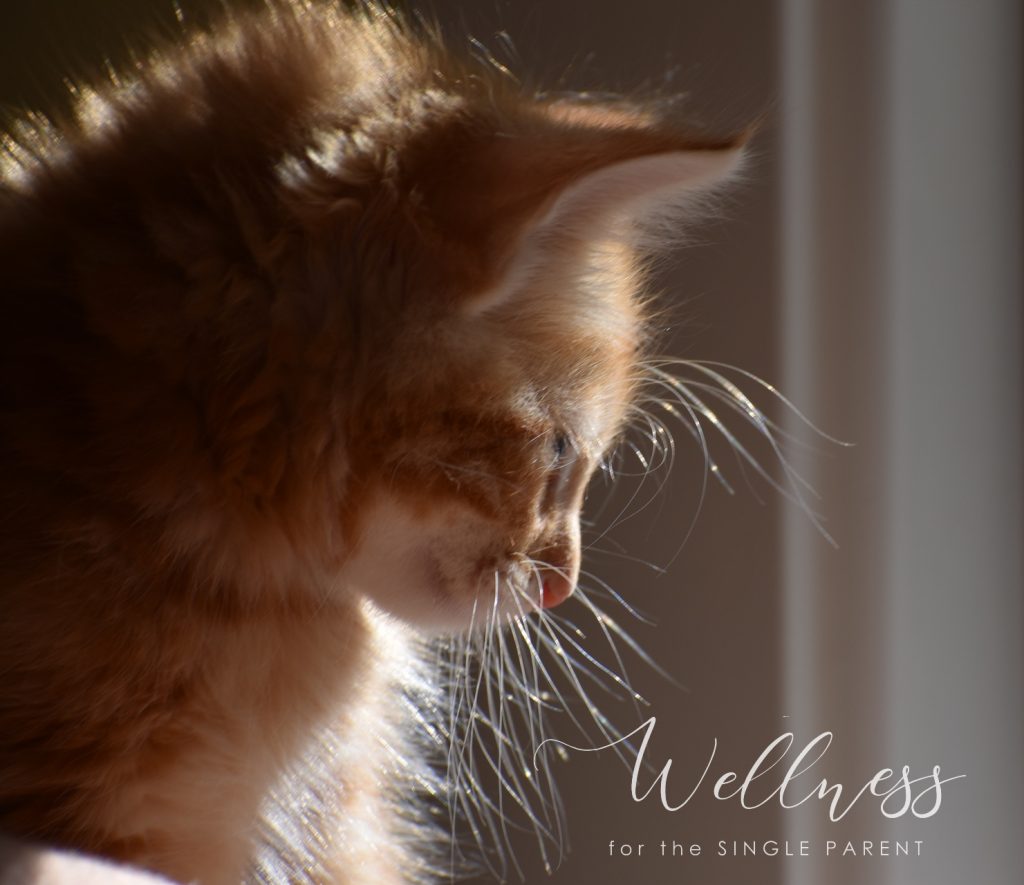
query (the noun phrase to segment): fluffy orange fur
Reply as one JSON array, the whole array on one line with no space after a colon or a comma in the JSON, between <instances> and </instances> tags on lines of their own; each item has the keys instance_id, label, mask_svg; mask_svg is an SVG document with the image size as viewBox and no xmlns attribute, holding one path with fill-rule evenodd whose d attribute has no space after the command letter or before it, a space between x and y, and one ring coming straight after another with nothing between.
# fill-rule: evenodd
<instances>
[{"instance_id":1,"label":"fluffy orange fur","mask_svg":"<svg viewBox=\"0 0 1024 885\"><path fill-rule=\"evenodd\" d=\"M418 674L413 634L468 628L476 602L500 578L525 597L546 605L571 593L579 563L578 517L587 480L627 414L644 337L644 309L637 292L645 226L683 208L734 165L739 139L704 139L663 122L652 109L554 100L530 94L497 70L453 56L431 34L412 34L379 8L345 13L317 5L275 3L258 17L236 16L149 61L122 81L80 91L75 120L29 122L8 141L0 197L3 336L0 363L0 595L0 831L127 861L184 881L235 883L252 867L268 797L315 748L332 746L318 851L298 862L306 881L380 883L410 879L427 869L392 802L414 793L416 761L391 697Z\"/></svg>"}]
</instances>

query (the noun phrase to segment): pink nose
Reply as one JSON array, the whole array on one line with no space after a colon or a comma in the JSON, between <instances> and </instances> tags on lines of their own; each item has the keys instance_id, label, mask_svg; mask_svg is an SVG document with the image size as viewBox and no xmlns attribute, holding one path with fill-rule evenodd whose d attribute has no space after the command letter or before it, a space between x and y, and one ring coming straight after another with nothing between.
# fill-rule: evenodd
<instances>
[{"instance_id":1,"label":"pink nose","mask_svg":"<svg viewBox=\"0 0 1024 885\"><path fill-rule=\"evenodd\" d=\"M574 589L575 582L565 575L548 569L543 578L541 600L541 607L546 609L556 606L568 599Z\"/></svg>"}]
</instances>

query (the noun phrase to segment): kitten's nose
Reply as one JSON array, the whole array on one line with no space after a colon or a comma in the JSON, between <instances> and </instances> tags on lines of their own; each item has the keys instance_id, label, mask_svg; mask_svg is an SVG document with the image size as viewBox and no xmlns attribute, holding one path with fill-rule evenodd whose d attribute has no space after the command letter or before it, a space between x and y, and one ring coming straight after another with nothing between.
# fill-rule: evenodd
<instances>
[{"instance_id":1,"label":"kitten's nose","mask_svg":"<svg viewBox=\"0 0 1024 885\"><path fill-rule=\"evenodd\" d=\"M549 569L544 572L542 583L541 607L547 609L564 602L572 593L576 583L573 577L562 571L556 571Z\"/></svg>"},{"instance_id":2,"label":"kitten's nose","mask_svg":"<svg viewBox=\"0 0 1024 885\"><path fill-rule=\"evenodd\" d=\"M541 550L535 555L534 559L540 570L541 592L540 607L546 609L560 604L571 596L577 583L580 565L579 519L573 519Z\"/></svg>"}]
</instances>

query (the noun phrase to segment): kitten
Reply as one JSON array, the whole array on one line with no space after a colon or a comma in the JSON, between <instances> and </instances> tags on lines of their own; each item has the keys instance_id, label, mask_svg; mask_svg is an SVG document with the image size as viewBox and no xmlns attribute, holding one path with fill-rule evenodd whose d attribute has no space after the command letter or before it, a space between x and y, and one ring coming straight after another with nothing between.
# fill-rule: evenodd
<instances>
[{"instance_id":1,"label":"kitten","mask_svg":"<svg viewBox=\"0 0 1024 885\"><path fill-rule=\"evenodd\" d=\"M527 623L573 594L580 566L580 509L590 475L618 438L641 383L648 308L640 292L644 256L665 241L675 222L737 167L743 138L704 138L663 120L657 106L551 98L525 90L494 66L459 57L376 6L347 12L317 4L275 2L259 15L238 15L137 67L127 79L80 91L73 121L28 120L8 142L0 195L3 339L0 355L0 468L5 499L0 518L0 831L28 840L124 861L180 881L398 882L430 877L446 863L424 794L446 792L424 758L431 745L470 742L484 700L463 690L459 707L432 681L439 672L470 680L451 652L438 672L424 653L424 637L482 631L498 644L500 622ZM478 830L492 814L472 775L454 801ZM515 647L535 655L527 627Z\"/></svg>"}]
</instances>

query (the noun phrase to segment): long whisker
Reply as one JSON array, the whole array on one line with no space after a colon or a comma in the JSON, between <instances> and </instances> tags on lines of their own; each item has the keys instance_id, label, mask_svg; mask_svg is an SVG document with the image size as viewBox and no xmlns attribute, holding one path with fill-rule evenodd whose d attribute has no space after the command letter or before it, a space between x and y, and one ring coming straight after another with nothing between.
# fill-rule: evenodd
<instances>
[{"instance_id":1,"label":"long whisker","mask_svg":"<svg viewBox=\"0 0 1024 885\"><path fill-rule=\"evenodd\" d=\"M558 745L534 761L529 750L544 745L555 719L588 739L614 745L616 754L629 766L636 751L597 703L602 697L631 702L638 714L647 701L631 682L626 662L634 655L647 667L682 688L606 608L614 605L641 622L651 623L604 580L584 569L573 599L584 620L577 623L562 609L543 608L543 574L573 575L551 563L520 555L507 571L494 572L490 593L482 593L474 604L468 634L445 645L437 658L447 690L445 728L420 726L434 745L447 744L449 824L453 840L461 826L475 842L485 868L496 878L525 875L512 847L519 832L532 831L545 866L550 872L561 860L567 848L564 810L556 788L552 762L567 755ZM754 383L823 438L830 441L770 385L747 372L712 362L655 359L643 366L642 393L632 411L621 454L609 454L600 465L610 481L633 476L637 483L612 519L601 519L602 529L589 530L585 550L635 561L664 572L623 550L600 549L610 530L663 498L667 475L678 453L669 425L686 430L704 461L699 494L682 542L691 534L712 479L732 494L734 489L717 460L716 448L726 447L743 479L759 478L804 509L821 532L828 537L807 500L815 494L786 460L783 447L798 442L761 410L729 375ZM476 469L435 461L453 482L478 475ZM600 642L588 642L587 631L600 634ZM637 471L621 463L624 458L640 466ZM453 847L450 867L454 874L457 848Z\"/></svg>"}]
</instances>

